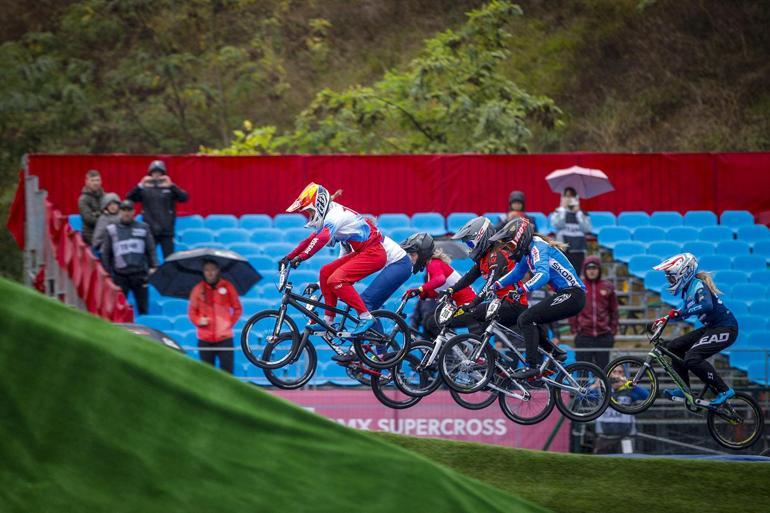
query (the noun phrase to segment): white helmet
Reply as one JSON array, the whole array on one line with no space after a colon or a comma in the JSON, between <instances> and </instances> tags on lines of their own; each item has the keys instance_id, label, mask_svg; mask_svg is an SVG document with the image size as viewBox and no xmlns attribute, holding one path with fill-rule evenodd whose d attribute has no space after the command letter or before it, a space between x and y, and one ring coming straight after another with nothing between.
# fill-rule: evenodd
<instances>
[{"instance_id":1,"label":"white helmet","mask_svg":"<svg viewBox=\"0 0 770 513\"><path fill-rule=\"evenodd\" d=\"M686 287L695 276L698 269L698 262L696 257L690 253L683 253L672 256L661 263L652 269L659 271L664 271L669 284L668 291L675 295L679 294L684 287Z\"/></svg>"}]
</instances>

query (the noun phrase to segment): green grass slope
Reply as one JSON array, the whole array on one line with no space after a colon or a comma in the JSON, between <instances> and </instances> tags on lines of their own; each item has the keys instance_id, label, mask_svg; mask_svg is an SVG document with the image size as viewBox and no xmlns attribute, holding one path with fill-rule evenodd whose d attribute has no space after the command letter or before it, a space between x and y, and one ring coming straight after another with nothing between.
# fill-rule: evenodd
<instances>
[{"instance_id":1,"label":"green grass slope","mask_svg":"<svg viewBox=\"0 0 770 513\"><path fill-rule=\"evenodd\" d=\"M8 281L0 280L0 435L0 512L25 512L273 512L456 512L533 512L545 510L448 469L375 436L344 428L204 365L135 336Z\"/></svg>"},{"instance_id":2,"label":"green grass slope","mask_svg":"<svg viewBox=\"0 0 770 513\"><path fill-rule=\"evenodd\" d=\"M744 513L770 511L770 464L689 460L662 458L639 459L551 453L441 440L420 439L393 435L381 435L385 439L501 489L546 506L557 512L572 513L589 513L619 511L625 513L663 513L692 512L703 513L737 511Z\"/></svg>"}]
</instances>

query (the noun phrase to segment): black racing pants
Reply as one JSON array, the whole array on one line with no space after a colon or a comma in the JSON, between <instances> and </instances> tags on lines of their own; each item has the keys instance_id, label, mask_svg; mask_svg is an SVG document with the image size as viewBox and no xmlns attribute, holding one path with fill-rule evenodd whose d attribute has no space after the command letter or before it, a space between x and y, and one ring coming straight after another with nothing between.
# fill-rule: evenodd
<instances>
[{"instance_id":1,"label":"black racing pants","mask_svg":"<svg viewBox=\"0 0 770 513\"><path fill-rule=\"evenodd\" d=\"M578 314L584 307L586 298L585 291L578 287L568 287L525 310L518 318L518 326L524 337L526 345L526 353L527 363L531 366L537 366L540 362L540 357L537 349L539 345L548 348L547 330L538 328L539 326L555 322Z\"/></svg>"},{"instance_id":2,"label":"black racing pants","mask_svg":"<svg viewBox=\"0 0 770 513\"><path fill-rule=\"evenodd\" d=\"M729 388L718 374L714 367L706 359L733 344L737 337L739 330L735 327L728 327L710 328L702 327L668 342L667 348L682 359L681 361L673 360L673 367L689 387L689 380L688 369L692 372L706 384L712 387L721 393Z\"/></svg>"},{"instance_id":3,"label":"black racing pants","mask_svg":"<svg viewBox=\"0 0 770 513\"><path fill-rule=\"evenodd\" d=\"M462 327L467 327L470 332L478 334L483 331L488 303L484 302L479 304L460 315L453 318L448 324L449 327L457 328ZM515 327L519 315L527 309L519 303L513 303L509 301L503 301L500 306L498 313L497 321L501 324L508 327ZM424 321L425 334L429 340L434 340L438 335L441 330L436 321L436 317L438 313L434 310Z\"/></svg>"},{"instance_id":4,"label":"black racing pants","mask_svg":"<svg viewBox=\"0 0 770 513\"><path fill-rule=\"evenodd\" d=\"M148 274L144 272L128 274L120 274L116 272L113 275L113 280L122 290L128 300L129 291L133 292L136 302L139 316L148 314Z\"/></svg>"},{"instance_id":5,"label":"black racing pants","mask_svg":"<svg viewBox=\"0 0 770 513\"><path fill-rule=\"evenodd\" d=\"M575 347L580 349L584 348L589 349L597 348L608 349L613 347L614 343L614 336L610 332L596 336L577 334L575 337ZM576 360L594 363L602 369L606 367L609 361L609 351L580 351L576 353Z\"/></svg>"},{"instance_id":6,"label":"black racing pants","mask_svg":"<svg viewBox=\"0 0 770 513\"><path fill-rule=\"evenodd\" d=\"M154 235L156 245L160 245L164 259L165 259L174 252L174 235L166 235L160 234L162 235Z\"/></svg>"},{"instance_id":7,"label":"black racing pants","mask_svg":"<svg viewBox=\"0 0 770 513\"><path fill-rule=\"evenodd\" d=\"M234 362L233 347L233 337L216 342L209 342L198 339L198 346L201 361L205 362L215 367L218 358L220 369L231 374L233 373Z\"/></svg>"}]
</instances>

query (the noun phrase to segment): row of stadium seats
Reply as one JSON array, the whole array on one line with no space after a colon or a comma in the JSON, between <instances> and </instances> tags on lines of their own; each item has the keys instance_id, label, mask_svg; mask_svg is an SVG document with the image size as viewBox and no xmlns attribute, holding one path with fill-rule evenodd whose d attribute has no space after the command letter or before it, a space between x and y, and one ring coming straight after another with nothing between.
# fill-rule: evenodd
<instances>
[{"instance_id":1,"label":"row of stadium seats","mask_svg":"<svg viewBox=\"0 0 770 513\"><path fill-rule=\"evenodd\" d=\"M749 246L756 243L770 240L770 229L763 225L746 225L735 229L721 225L700 228L688 227L674 227L666 229L658 227L646 226L632 228L616 226L609 226L597 229L596 233L600 236L603 244L609 247L624 241L633 241L641 243L650 243L660 241L676 241L681 243L699 241L715 243L737 240Z\"/></svg>"}]
</instances>

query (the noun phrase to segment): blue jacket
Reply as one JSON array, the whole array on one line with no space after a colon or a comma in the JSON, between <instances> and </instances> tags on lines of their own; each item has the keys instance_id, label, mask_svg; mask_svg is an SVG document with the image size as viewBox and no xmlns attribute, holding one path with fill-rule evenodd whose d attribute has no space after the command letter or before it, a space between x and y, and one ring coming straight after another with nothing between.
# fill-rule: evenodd
<instances>
[{"instance_id":1,"label":"blue jacket","mask_svg":"<svg viewBox=\"0 0 770 513\"><path fill-rule=\"evenodd\" d=\"M538 236L534 236L529 252L521 259L511 271L499 280L501 285L506 286L514 284L521 280L528 271L532 272L532 278L523 285L523 291L528 292L542 287L549 284L558 292L565 288L572 287L579 287L585 291L586 287L565 255L558 249L552 246Z\"/></svg>"},{"instance_id":2,"label":"blue jacket","mask_svg":"<svg viewBox=\"0 0 770 513\"><path fill-rule=\"evenodd\" d=\"M683 303L680 309L680 315L682 319L693 316L697 316L698 320L707 328L727 327L737 327L738 323L731 311L726 307L719 297L712 293L710 289L698 278L694 278L682 291L681 296Z\"/></svg>"}]
</instances>

